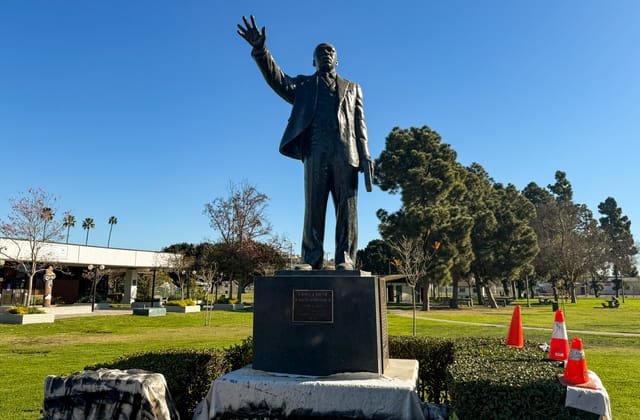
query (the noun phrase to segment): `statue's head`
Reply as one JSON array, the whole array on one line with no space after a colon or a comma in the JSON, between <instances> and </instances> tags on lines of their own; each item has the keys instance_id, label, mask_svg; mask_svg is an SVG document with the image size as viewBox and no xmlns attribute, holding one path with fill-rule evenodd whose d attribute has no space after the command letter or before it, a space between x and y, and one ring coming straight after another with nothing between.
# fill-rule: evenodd
<instances>
[{"instance_id":1,"label":"statue's head","mask_svg":"<svg viewBox=\"0 0 640 420\"><path fill-rule=\"evenodd\" d=\"M336 50L334 46L328 43L321 43L315 48L313 58L313 64L319 71L328 72L334 70L338 64L337 54Z\"/></svg>"}]
</instances>

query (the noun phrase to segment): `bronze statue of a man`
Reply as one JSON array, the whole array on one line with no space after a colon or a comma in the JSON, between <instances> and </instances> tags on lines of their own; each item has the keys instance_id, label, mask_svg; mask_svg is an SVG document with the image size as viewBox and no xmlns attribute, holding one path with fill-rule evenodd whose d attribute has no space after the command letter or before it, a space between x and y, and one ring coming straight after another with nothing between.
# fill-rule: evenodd
<instances>
[{"instance_id":1,"label":"bronze statue of a man","mask_svg":"<svg viewBox=\"0 0 640 420\"><path fill-rule=\"evenodd\" d=\"M252 55L269 86L282 98L294 106L278 150L284 155L304 162L305 211L302 244L302 263L310 265L314 269L322 269L324 253L323 248L327 202L330 193L333 200L336 215L335 260L336 268L350 270L354 268L357 249L357 205L358 171L364 171L367 191L371 191L371 180L373 176L373 163L368 150L367 130L364 115L361 89L359 85L336 74L337 58L336 50L331 44L321 43L314 49L313 64L317 70L313 75L288 76L280 68L265 45L266 37L265 27L258 29L253 15L250 23L243 16L244 26L238 25L238 33L253 47Z\"/></svg>"}]
</instances>

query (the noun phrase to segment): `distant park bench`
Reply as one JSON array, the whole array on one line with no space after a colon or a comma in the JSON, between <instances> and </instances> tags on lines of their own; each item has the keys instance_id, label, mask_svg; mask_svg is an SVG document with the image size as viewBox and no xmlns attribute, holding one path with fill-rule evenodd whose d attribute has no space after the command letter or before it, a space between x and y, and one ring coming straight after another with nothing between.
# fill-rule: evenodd
<instances>
[{"instance_id":1,"label":"distant park bench","mask_svg":"<svg viewBox=\"0 0 640 420\"><path fill-rule=\"evenodd\" d=\"M547 297L538 297L538 302L545 305L553 303L552 302L553 298Z\"/></svg>"},{"instance_id":2,"label":"distant park bench","mask_svg":"<svg viewBox=\"0 0 640 420\"><path fill-rule=\"evenodd\" d=\"M619 300L615 297L602 303L602 307L605 308L619 308L620 304Z\"/></svg>"},{"instance_id":3,"label":"distant park bench","mask_svg":"<svg viewBox=\"0 0 640 420\"><path fill-rule=\"evenodd\" d=\"M432 300L429 303L430 308L435 309L445 309L450 307L450 299L448 298L444 298L446 299Z\"/></svg>"},{"instance_id":4,"label":"distant park bench","mask_svg":"<svg viewBox=\"0 0 640 420\"><path fill-rule=\"evenodd\" d=\"M495 300L497 304L502 306L505 307L513 302L513 298L509 297L496 297Z\"/></svg>"},{"instance_id":5,"label":"distant park bench","mask_svg":"<svg viewBox=\"0 0 640 420\"><path fill-rule=\"evenodd\" d=\"M458 304L462 306L472 307L473 305L472 298L458 298Z\"/></svg>"}]
</instances>

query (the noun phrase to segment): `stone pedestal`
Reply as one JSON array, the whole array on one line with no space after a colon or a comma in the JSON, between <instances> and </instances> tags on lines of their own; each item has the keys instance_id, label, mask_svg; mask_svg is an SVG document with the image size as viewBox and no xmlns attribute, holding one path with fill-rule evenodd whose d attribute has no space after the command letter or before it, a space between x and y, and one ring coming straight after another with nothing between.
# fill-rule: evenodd
<instances>
[{"instance_id":1,"label":"stone pedestal","mask_svg":"<svg viewBox=\"0 0 640 420\"><path fill-rule=\"evenodd\" d=\"M271 277L260 277L255 280L253 337L254 343L253 368L270 372L322 376L347 372L366 372L383 374L388 357L388 349L384 281L368 273L357 271L315 271L282 271Z\"/></svg>"},{"instance_id":2,"label":"stone pedestal","mask_svg":"<svg viewBox=\"0 0 640 420\"><path fill-rule=\"evenodd\" d=\"M207 396L198 406L192 420L206 420L218 418L303 419L324 418L381 419L388 420L424 420L423 406L416 392L418 376L418 362L414 360L402 360L392 359L388 361L387 373L383 375L368 373L346 373L322 377L276 374L257 370L247 367L234 371L215 380Z\"/></svg>"},{"instance_id":3,"label":"stone pedestal","mask_svg":"<svg viewBox=\"0 0 640 420\"><path fill-rule=\"evenodd\" d=\"M162 308L156 307L153 307L149 308L133 308L132 313L134 314L132 315L143 316L153 317L158 316L165 316L166 314L166 310L163 306Z\"/></svg>"}]
</instances>

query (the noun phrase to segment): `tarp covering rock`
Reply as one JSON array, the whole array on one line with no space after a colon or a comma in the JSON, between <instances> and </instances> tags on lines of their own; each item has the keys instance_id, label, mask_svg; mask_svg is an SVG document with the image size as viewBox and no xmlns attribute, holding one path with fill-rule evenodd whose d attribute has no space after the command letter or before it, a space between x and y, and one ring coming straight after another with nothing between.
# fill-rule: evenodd
<instances>
[{"instance_id":1,"label":"tarp covering rock","mask_svg":"<svg viewBox=\"0 0 640 420\"><path fill-rule=\"evenodd\" d=\"M45 380L43 411L43 419L49 420L112 419L144 420L157 419L178 420L179 416L169 392L164 375L136 369L124 371L115 369L100 369L96 371L87 370L67 376L48 376Z\"/></svg>"}]
</instances>

